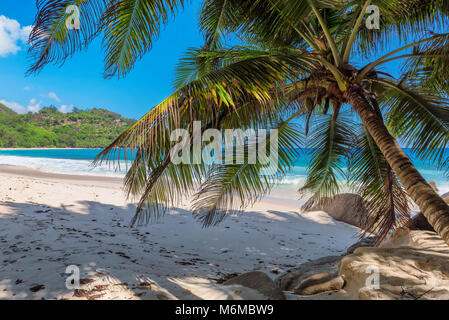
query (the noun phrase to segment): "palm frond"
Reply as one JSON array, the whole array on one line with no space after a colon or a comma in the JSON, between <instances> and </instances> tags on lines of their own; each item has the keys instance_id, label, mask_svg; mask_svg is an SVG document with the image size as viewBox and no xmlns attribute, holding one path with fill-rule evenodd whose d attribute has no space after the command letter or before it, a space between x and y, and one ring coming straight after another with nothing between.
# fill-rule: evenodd
<instances>
[{"instance_id":1,"label":"palm frond","mask_svg":"<svg viewBox=\"0 0 449 320\"><path fill-rule=\"evenodd\" d=\"M448 21L449 12L446 0L398 0L394 1L372 0L371 3L379 8L380 18L380 29L370 29L363 27L358 30L356 45L354 46L355 52L367 57L389 46L394 41L398 41L398 37L391 37L392 33L399 35L399 41L410 41L428 36L428 32L430 28L437 28ZM355 0L351 3L356 3L360 6L366 0Z\"/></svg>"},{"instance_id":2,"label":"palm frond","mask_svg":"<svg viewBox=\"0 0 449 320\"><path fill-rule=\"evenodd\" d=\"M49 63L59 64L62 65L68 57L85 48L102 30L102 17L108 4L109 0L37 0L37 7L38 12L29 39L31 45L28 52L31 62L31 64L28 70L28 74L39 72L43 67ZM66 23L73 12L68 12L69 6L76 6L79 10L79 16L80 20L79 29L68 30Z\"/></svg>"},{"instance_id":3,"label":"palm frond","mask_svg":"<svg viewBox=\"0 0 449 320\"><path fill-rule=\"evenodd\" d=\"M439 34L439 37L414 48L413 53L404 68L408 72L406 76L415 81L419 82L424 86L437 91L442 95L447 95L449 91L449 34Z\"/></svg>"},{"instance_id":4,"label":"palm frond","mask_svg":"<svg viewBox=\"0 0 449 320\"><path fill-rule=\"evenodd\" d=\"M147 178L149 174L147 167L146 162L141 151L139 149L135 154L135 158L131 166L127 172L124 179L124 188L128 198L132 195L133 196L140 194L144 191L146 184Z\"/></svg>"},{"instance_id":5,"label":"palm frond","mask_svg":"<svg viewBox=\"0 0 449 320\"><path fill-rule=\"evenodd\" d=\"M306 211L315 205L320 204L330 199L340 192L341 188L339 180L345 176L344 167L351 152L355 137L350 128L355 125L348 115L342 114L337 117L333 114L331 115L318 115L313 122L311 134L307 146L309 151L310 159L308 170L308 177L303 187L299 191L303 194L310 192L314 195L307 201L303 207Z\"/></svg>"},{"instance_id":6,"label":"palm frond","mask_svg":"<svg viewBox=\"0 0 449 320\"><path fill-rule=\"evenodd\" d=\"M204 35L205 41L205 49L218 49L222 47L223 38L226 32L233 30L233 27L238 24L238 16L237 12L240 10L240 6L236 6L236 1L230 0L204 0L202 7L200 19L200 28Z\"/></svg>"},{"instance_id":7,"label":"palm frond","mask_svg":"<svg viewBox=\"0 0 449 320\"><path fill-rule=\"evenodd\" d=\"M439 96L433 91L422 87L418 84L404 82L399 83L386 79L379 79L374 81L382 86L376 88L379 102L381 106L387 114L387 123L389 127L396 136L406 143L419 158L431 161L441 166L444 154L444 149L448 146L449 140L449 101L443 97Z\"/></svg>"},{"instance_id":8,"label":"palm frond","mask_svg":"<svg viewBox=\"0 0 449 320\"><path fill-rule=\"evenodd\" d=\"M274 183L280 180L293 165L296 158L299 157L299 149L301 145L302 138L302 132L298 130L297 125L284 121L270 129L277 129L278 144L275 146L268 141L271 141L271 132L265 137L271 157L278 156L278 167L269 169L269 172L262 173L262 169L267 166L257 158L255 163L251 163L246 156L239 164L215 164L209 171L204 181L195 196L192 208L194 213L204 226L217 225L229 214L240 212L245 208L258 200L270 191ZM239 147L247 150L252 144L249 142L244 145ZM260 139L257 146L260 148Z\"/></svg>"},{"instance_id":9,"label":"palm frond","mask_svg":"<svg viewBox=\"0 0 449 320\"><path fill-rule=\"evenodd\" d=\"M357 193L361 195L364 201L364 205L368 215L362 220L364 234L375 234L377 238L377 244L380 244L386 237L392 228L409 227L410 219L410 211L407 194L389 165L388 164L366 128L362 126L359 131L357 144L350 162L349 170L351 183Z\"/></svg>"},{"instance_id":10,"label":"palm frond","mask_svg":"<svg viewBox=\"0 0 449 320\"><path fill-rule=\"evenodd\" d=\"M159 35L161 26L167 23L168 19L174 15L184 4L184 0L112 0L108 6L104 16L104 35L103 44L105 48L106 55L105 60L105 76L108 77L116 76L121 77L127 74L132 68L137 60L141 59L152 47L153 42Z\"/></svg>"},{"instance_id":11,"label":"palm frond","mask_svg":"<svg viewBox=\"0 0 449 320\"><path fill-rule=\"evenodd\" d=\"M222 110L234 110L238 104L256 101L259 109L254 115L262 113L268 113L275 108L277 98L270 89L274 87L276 83L284 81L293 70L303 70L302 53L298 51L293 55L283 53L273 54L263 52L252 55L246 52L244 58L236 58L237 51L225 51L225 58L232 53L234 62L229 59L219 68L210 71L189 82L163 101L123 133L97 157L95 163L112 160L120 156L120 148L131 150L139 149L143 152L143 156L148 159L154 158L161 148L160 145L165 144L172 130L185 127L195 121L203 121L203 123L214 123Z\"/></svg>"}]
</instances>

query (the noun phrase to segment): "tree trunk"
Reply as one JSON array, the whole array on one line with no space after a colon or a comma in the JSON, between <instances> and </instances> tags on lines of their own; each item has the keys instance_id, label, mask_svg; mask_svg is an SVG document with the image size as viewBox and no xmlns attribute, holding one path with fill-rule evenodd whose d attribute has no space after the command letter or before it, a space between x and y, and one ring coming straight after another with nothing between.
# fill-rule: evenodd
<instances>
[{"instance_id":1,"label":"tree trunk","mask_svg":"<svg viewBox=\"0 0 449 320\"><path fill-rule=\"evenodd\" d=\"M344 94L347 101L359 115L363 123L371 135L388 162L395 172L410 197L419 207L430 224L446 243L449 245L449 206L445 202L426 181L414 166L408 156L401 148L385 126L382 118L378 116L359 88L355 87L351 87Z\"/></svg>"}]
</instances>

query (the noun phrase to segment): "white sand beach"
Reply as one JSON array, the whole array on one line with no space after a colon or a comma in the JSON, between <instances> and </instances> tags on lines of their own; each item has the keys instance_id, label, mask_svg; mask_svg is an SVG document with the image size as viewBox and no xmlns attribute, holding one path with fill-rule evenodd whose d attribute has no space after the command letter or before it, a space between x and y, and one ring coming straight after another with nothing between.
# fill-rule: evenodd
<instances>
[{"instance_id":1,"label":"white sand beach","mask_svg":"<svg viewBox=\"0 0 449 320\"><path fill-rule=\"evenodd\" d=\"M300 201L294 196L289 199L276 197L276 192L242 214L228 217L220 226L204 229L192 216L187 203L173 210L158 222L144 227L132 228L128 227L136 205L127 201L121 189L121 180L117 178L50 174L24 168L0 167L0 299L245 299L245 293L226 288L218 283L228 275L256 270L264 271L274 279L283 272L309 260L325 256L340 254L358 239L358 228L334 220L322 212L303 214L300 210ZM66 288L66 268L70 265L80 266L82 289L75 292Z\"/></svg>"}]
</instances>

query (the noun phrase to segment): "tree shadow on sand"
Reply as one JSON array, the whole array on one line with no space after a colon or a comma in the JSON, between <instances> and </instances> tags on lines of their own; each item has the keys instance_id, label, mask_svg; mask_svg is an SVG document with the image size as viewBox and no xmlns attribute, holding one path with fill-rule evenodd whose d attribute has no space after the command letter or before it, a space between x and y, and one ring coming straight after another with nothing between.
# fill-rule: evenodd
<instances>
[{"instance_id":1,"label":"tree shadow on sand","mask_svg":"<svg viewBox=\"0 0 449 320\"><path fill-rule=\"evenodd\" d=\"M30 203L5 202L1 205L9 211L0 215L0 259L1 263L0 298L31 299L79 298L84 299L176 299L196 299L205 298L203 294L191 290L196 282L209 289L217 287L217 280L227 274L247 272L253 270L273 271L272 276L305 260L342 251L352 241L353 233L335 242L341 230L326 226L320 226L296 213L271 211L269 216L264 216L257 212L246 212L241 216L232 215L219 226L205 229L193 219L189 211L176 207L157 223L145 227L129 228L129 222L135 210L134 204L122 207L91 201L84 201L71 205L52 207ZM80 268L81 290L74 291L66 288L66 279L71 275L64 272L70 264Z\"/></svg>"}]
</instances>

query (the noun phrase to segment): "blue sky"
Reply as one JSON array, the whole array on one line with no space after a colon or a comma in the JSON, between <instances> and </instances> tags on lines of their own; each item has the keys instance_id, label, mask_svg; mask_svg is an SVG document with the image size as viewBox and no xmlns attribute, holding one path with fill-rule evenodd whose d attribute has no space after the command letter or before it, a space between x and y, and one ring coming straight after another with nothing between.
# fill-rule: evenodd
<instances>
[{"instance_id":1,"label":"blue sky","mask_svg":"<svg viewBox=\"0 0 449 320\"><path fill-rule=\"evenodd\" d=\"M175 65L188 47L199 47L202 43L202 38L198 31L198 9L200 1L194 1L165 28L160 37L154 44L152 51L146 55L124 79L105 80L102 76L104 68L103 55L99 41L94 42L86 52L78 53L61 68L49 64L38 76L25 77L25 72L29 64L24 41L25 35L33 23L36 12L35 0L0 0L0 101L22 112L31 111L52 104L67 111L73 106L84 109L98 107L103 107L128 117L139 118L172 92Z\"/></svg>"},{"instance_id":2,"label":"blue sky","mask_svg":"<svg viewBox=\"0 0 449 320\"><path fill-rule=\"evenodd\" d=\"M198 29L199 0L194 0L165 28L160 37L154 44L153 48L124 79L104 79L102 75L104 69L103 54L100 40L94 42L87 51L82 52L67 60L63 67L49 65L36 76L24 77L29 63L26 51L26 39L36 13L35 0L0 0L0 102L19 112L37 111L38 109L52 104L64 111L70 111L73 106L83 109L94 108L105 108L128 117L139 118L171 93L175 66L188 47L200 47L203 42ZM395 62L382 69L396 76L400 74L400 62ZM360 67L369 62L358 58L354 65Z\"/></svg>"}]
</instances>

